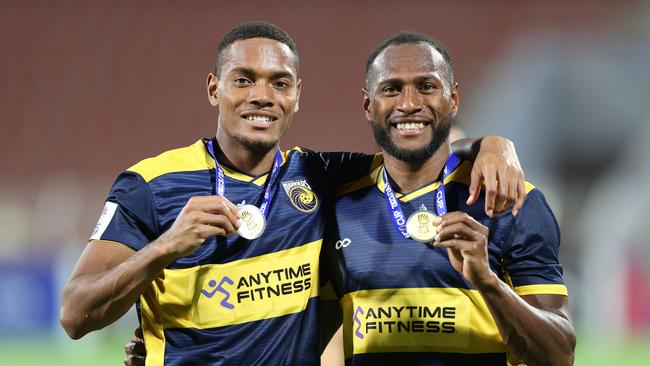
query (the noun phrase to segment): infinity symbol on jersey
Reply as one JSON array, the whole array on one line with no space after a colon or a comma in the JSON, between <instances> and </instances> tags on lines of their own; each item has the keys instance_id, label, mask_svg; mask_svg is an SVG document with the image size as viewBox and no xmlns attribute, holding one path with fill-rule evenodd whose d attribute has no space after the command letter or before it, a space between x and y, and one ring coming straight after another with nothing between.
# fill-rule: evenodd
<instances>
[{"instance_id":1,"label":"infinity symbol on jersey","mask_svg":"<svg viewBox=\"0 0 650 366\"><path fill-rule=\"evenodd\" d=\"M351 244L351 239L347 238L344 238L344 239L336 241L335 246L336 249L341 249L342 247L346 247Z\"/></svg>"}]
</instances>

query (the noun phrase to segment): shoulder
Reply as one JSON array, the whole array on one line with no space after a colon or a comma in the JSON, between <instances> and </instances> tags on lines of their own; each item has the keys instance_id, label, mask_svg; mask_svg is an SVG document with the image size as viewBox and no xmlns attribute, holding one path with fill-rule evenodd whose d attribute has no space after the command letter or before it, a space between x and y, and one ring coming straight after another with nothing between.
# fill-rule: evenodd
<instances>
[{"instance_id":1,"label":"shoulder","mask_svg":"<svg viewBox=\"0 0 650 366\"><path fill-rule=\"evenodd\" d=\"M346 175L350 178L338 185L334 196L340 197L351 194L377 184L383 163L383 158L380 152L373 155L368 155L364 154L353 159L344 164L341 170L342 174Z\"/></svg>"},{"instance_id":2,"label":"shoulder","mask_svg":"<svg viewBox=\"0 0 650 366\"><path fill-rule=\"evenodd\" d=\"M203 170L207 169L214 168L214 163L208 153L202 140L200 140L192 145L185 147L167 151L155 157L148 158L141 161L126 170L130 172L136 173L142 177L146 183L154 179L163 175L171 173Z\"/></svg>"},{"instance_id":3,"label":"shoulder","mask_svg":"<svg viewBox=\"0 0 650 366\"><path fill-rule=\"evenodd\" d=\"M342 151L336 152L318 152L307 148L297 146L289 150L285 151L285 155L290 156L294 156L301 159L312 159L317 160L326 166L355 165L360 166L371 162L377 154L368 154L357 152L346 152Z\"/></svg>"}]
</instances>

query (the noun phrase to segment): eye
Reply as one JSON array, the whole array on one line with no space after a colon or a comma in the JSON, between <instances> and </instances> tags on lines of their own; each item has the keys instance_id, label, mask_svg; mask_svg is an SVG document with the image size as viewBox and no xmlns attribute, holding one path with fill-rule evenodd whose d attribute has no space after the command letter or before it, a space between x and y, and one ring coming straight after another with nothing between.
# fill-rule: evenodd
<instances>
[{"instance_id":1,"label":"eye","mask_svg":"<svg viewBox=\"0 0 650 366\"><path fill-rule=\"evenodd\" d=\"M427 92L431 92L437 89L438 89L436 85L432 83L424 83L420 85L419 89L422 91Z\"/></svg>"},{"instance_id":2,"label":"eye","mask_svg":"<svg viewBox=\"0 0 650 366\"><path fill-rule=\"evenodd\" d=\"M383 87L382 86L381 93L382 95L391 96L398 94L399 92L398 88L393 85L387 85Z\"/></svg>"},{"instance_id":3,"label":"eye","mask_svg":"<svg viewBox=\"0 0 650 366\"><path fill-rule=\"evenodd\" d=\"M245 86L253 84L253 82L249 79L245 77L237 77L233 79L235 86Z\"/></svg>"},{"instance_id":4,"label":"eye","mask_svg":"<svg viewBox=\"0 0 650 366\"><path fill-rule=\"evenodd\" d=\"M291 85L286 81L282 80L279 80L275 82L274 83L273 85L277 88L282 89L288 88Z\"/></svg>"}]
</instances>

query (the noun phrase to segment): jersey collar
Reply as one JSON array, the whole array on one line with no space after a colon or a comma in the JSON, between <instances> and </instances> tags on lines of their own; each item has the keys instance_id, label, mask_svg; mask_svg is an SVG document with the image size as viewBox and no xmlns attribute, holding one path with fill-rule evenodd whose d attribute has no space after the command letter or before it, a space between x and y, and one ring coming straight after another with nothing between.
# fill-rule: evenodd
<instances>
[{"instance_id":1,"label":"jersey collar","mask_svg":"<svg viewBox=\"0 0 650 366\"><path fill-rule=\"evenodd\" d=\"M259 176L251 176L236 170L225 165L220 163L220 165L226 176L233 179L244 182L249 182L258 186L264 185L267 179L269 174L268 172ZM206 163L210 169L216 169L215 163L213 159L208 151L207 144L208 139L203 138L196 143L202 145L202 149ZM288 159L288 156L291 150L281 152L282 157L282 161L281 166L285 164Z\"/></svg>"},{"instance_id":2,"label":"jersey collar","mask_svg":"<svg viewBox=\"0 0 650 366\"><path fill-rule=\"evenodd\" d=\"M405 193L396 192L396 197L403 202L407 202L414 199L436 190L440 186L440 181L436 180L425 185L409 193ZM472 165L467 161L463 161L444 179L444 184L447 184L452 181L458 181L470 174ZM378 188L384 194L386 184L383 177L384 176L383 171L386 169L383 163L371 173L371 177L375 180Z\"/></svg>"}]
</instances>

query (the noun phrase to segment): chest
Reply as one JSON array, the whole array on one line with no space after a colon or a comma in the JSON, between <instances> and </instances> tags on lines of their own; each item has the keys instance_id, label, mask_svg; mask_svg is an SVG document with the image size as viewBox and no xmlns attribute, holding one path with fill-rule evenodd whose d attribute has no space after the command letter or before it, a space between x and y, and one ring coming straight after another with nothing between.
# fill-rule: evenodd
<instances>
[{"instance_id":1,"label":"chest","mask_svg":"<svg viewBox=\"0 0 650 366\"><path fill-rule=\"evenodd\" d=\"M402 236L396 228L390 211L381 196L363 203L355 202L337 206L335 229L330 233L334 238L328 239L327 248L333 255L335 264L340 275L339 288L340 292L345 293L368 289L395 288L412 288L433 287L471 289L470 284L451 266L447 250L433 247L427 243L422 243ZM477 220L482 221L493 228L488 238L488 257L491 270L502 277L502 266L504 258L503 246L508 233L479 216ZM427 203L427 198L400 203L406 217ZM451 210L459 210L457 200L449 204Z\"/></svg>"},{"instance_id":2,"label":"chest","mask_svg":"<svg viewBox=\"0 0 650 366\"><path fill-rule=\"evenodd\" d=\"M173 267L182 268L199 264L217 264L266 254L292 248L322 239L324 227L323 202L323 188L318 182L317 176L308 170L289 166L282 170L275 184L267 190L263 178L260 182L253 179L239 179L226 175L224 196L234 204L249 204L260 207L264 201L265 192L269 195L267 210L265 217L265 228L261 236L250 241L237 235L228 237L218 236L209 238L193 253L174 262ZM215 191L215 180L214 171L206 171L200 174L169 177L164 181L164 185L152 186L161 233L169 229L191 197L213 195Z\"/></svg>"}]
</instances>

